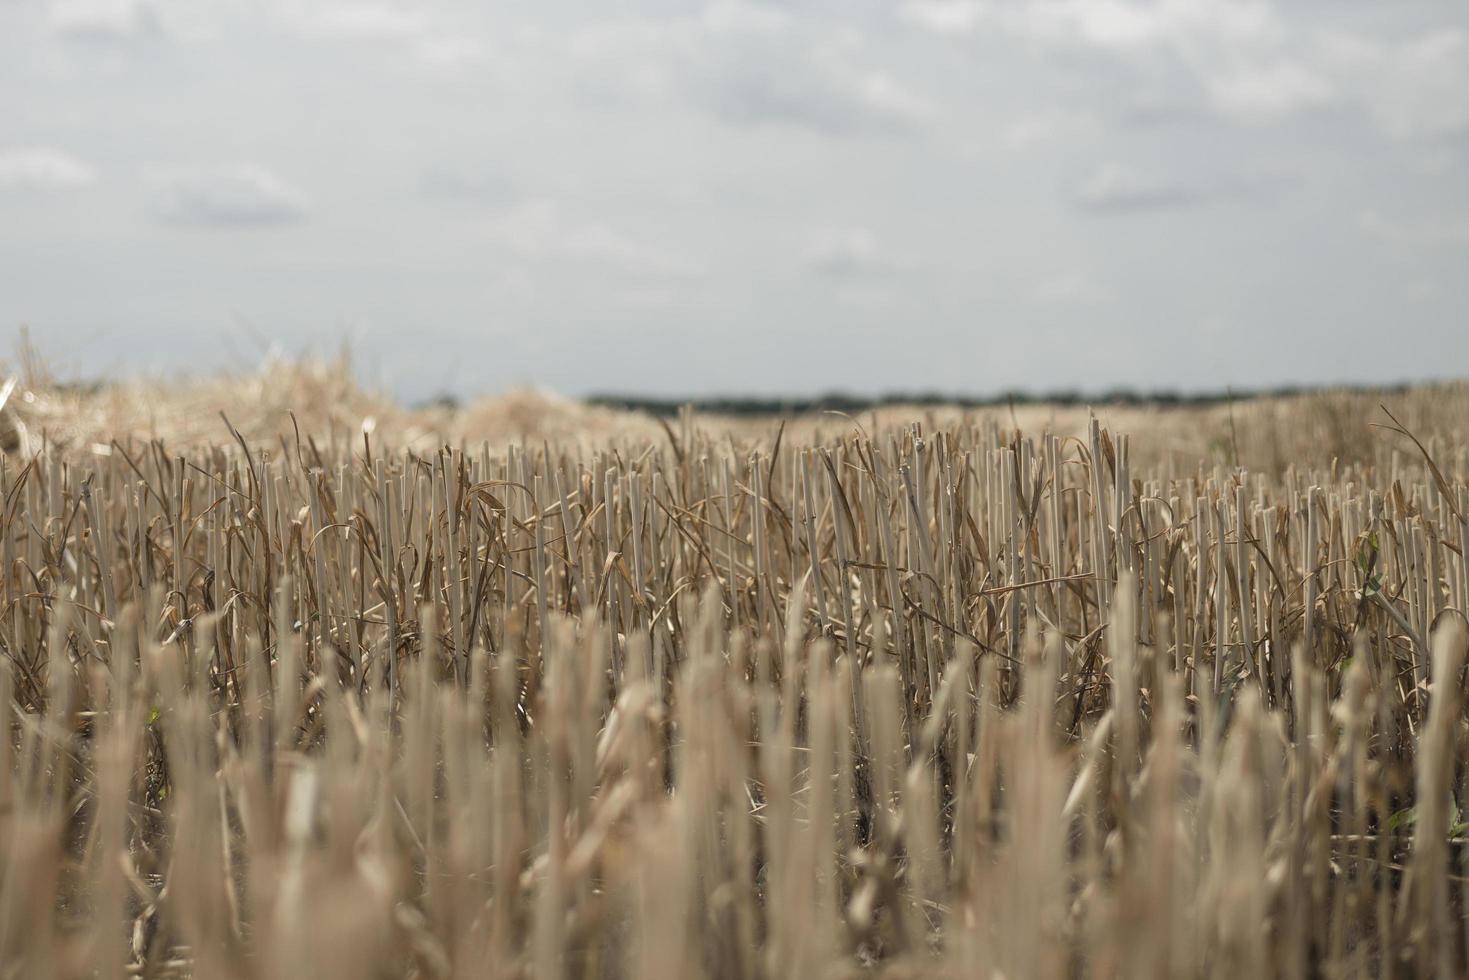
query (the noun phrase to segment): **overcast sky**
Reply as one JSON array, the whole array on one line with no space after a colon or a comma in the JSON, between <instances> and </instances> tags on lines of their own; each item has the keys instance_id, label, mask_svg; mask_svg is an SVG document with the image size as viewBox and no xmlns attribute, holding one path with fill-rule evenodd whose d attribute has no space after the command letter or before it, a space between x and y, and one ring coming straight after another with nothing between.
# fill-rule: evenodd
<instances>
[{"instance_id":1,"label":"overcast sky","mask_svg":"<svg viewBox=\"0 0 1469 980\"><path fill-rule=\"evenodd\" d=\"M258 365L268 350L332 352L348 342L364 378L410 399L539 383L569 394L611 390L664 394L852 391L1255 387L1288 382L1382 381L1469 374L1469 8L1463 0L943 0L758 3L320 2L313 0L0 0L0 327L12 335L22 323L55 366L74 376Z\"/></svg>"}]
</instances>

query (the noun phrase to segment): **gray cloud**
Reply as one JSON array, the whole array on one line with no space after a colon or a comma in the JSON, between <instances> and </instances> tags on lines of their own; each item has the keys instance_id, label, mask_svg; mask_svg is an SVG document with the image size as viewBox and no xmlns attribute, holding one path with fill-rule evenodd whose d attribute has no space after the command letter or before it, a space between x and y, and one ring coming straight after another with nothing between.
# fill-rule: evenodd
<instances>
[{"instance_id":1,"label":"gray cloud","mask_svg":"<svg viewBox=\"0 0 1469 980\"><path fill-rule=\"evenodd\" d=\"M440 165L427 170L419 177L418 188L426 197L459 202L476 202L486 204L508 204L516 197L516 183L494 165L483 165L479 167Z\"/></svg>"},{"instance_id":2,"label":"gray cloud","mask_svg":"<svg viewBox=\"0 0 1469 980\"><path fill-rule=\"evenodd\" d=\"M584 29L574 38L571 51L587 74L588 86L605 98L607 83L619 88L625 99L685 101L727 122L740 125L783 124L831 135L890 134L915 131L935 120L937 111L930 101L889 70L868 60L859 37L830 30L825 24L802 21L776 8L740 3L712 4L701 16L658 22L639 21L621 22Z\"/></svg>"},{"instance_id":3,"label":"gray cloud","mask_svg":"<svg viewBox=\"0 0 1469 980\"><path fill-rule=\"evenodd\" d=\"M1342 101L1356 105L1388 135L1401 139L1457 136L1469 130L1469 34L1462 25L1444 25L1406 37L1350 29L1316 27L1294 7L1262 0L910 0L899 8L902 19L930 32L957 37L988 33L1018 38L1039 48L1078 51L1105 59L1151 91L1148 101L1165 100L1176 107L1185 93L1171 90L1166 66L1181 72L1191 85L1194 108L1234 122L1270 123Z\"/></svg>"},{"instance_id":4,"label":"gray cloud","mask_svg":"<svg viewBox=\"0 0 1469 980\"><path fill-rule=\"evenodd\" d=\"M1205 203L1218 196L1218 190L1203 185L1193 184L1122 166L1111 164L1099 168L1075 187L1073 196L1078 205L1088 210L1103 213L1124 213L1175 209Z\"/></svg>"},{"instance_id":5,"label":"gray cloud","mask_svg":"<svg viewBox=\"0 0 1469 980\"><path fill-rule=\"evenodd\" d=\"M1107 61L1144 88L1148 103L1163 98L1176 105L1186 94L1192 110L1240 122L1271 122L1330 103L1338 93L1331 79L1309 59L1274 5L1262 0L916 0L900 8L908 21L939 34L964 35L985 31L1016 38L1038 48L1078 52ZM1180 72L1191 91L1179 92L1170 77Z\"/></svg>"},{"instance_id":6,"label":"gray cloud","mask_svg":"<svg viewBox=\"0 0 1469 980\"><path fill-rule=\"evenodd\" d=\"M306 195L266 169L252 164L241 164L217 170L155 177L150 209L155 218L167 224L198 226L246 226L290 224L304 219L309 211Z\"/></svg>"},{"instance_id":7,"label":"gray cloud","mask_svg":"<svg viewBox=\"0 0 1469 980\"><path fill-rule=\"evenodd\" d=\"M818 64L773 60L762 64L754 60L738 60L697 78L699 100L720 118L742 124L785 123L832 135L899 133L916 130L933 118L933 108L891 76L881 72L849 73Z\"/></svg>"}]
</instances>

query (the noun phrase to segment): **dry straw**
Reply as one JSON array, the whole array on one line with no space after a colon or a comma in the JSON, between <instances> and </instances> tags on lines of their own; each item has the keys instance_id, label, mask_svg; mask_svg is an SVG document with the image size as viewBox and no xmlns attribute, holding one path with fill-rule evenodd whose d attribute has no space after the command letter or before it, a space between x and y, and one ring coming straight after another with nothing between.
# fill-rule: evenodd
<instances>
[{"instance_id":1,"label":"dry straw","mask_svg":"<svg viewBox=\"0 0 1469 980\"><path fill-rule=\"evenodd\" d=\"M677 427L499 448L405 449L390 430L349 440L316 419L279 441L213 424L218 440L45 439L36 414L0 470L4 611L0 625L0 977L455 977L1337 977L1459 975L1466 969L1462 676L1469 597L1469 441L1382 432L1351 456L1241 471L1201 452L1188 467L1156 445L1171 422L1124 437L1102 424L1024 434L985 416L940 424L802 422L774 440L685 416ZM1248 445L1294 445L1332 401L1302 401L1271 438L1258 406L1241 408Z\"/></svg>"}]
</instances>

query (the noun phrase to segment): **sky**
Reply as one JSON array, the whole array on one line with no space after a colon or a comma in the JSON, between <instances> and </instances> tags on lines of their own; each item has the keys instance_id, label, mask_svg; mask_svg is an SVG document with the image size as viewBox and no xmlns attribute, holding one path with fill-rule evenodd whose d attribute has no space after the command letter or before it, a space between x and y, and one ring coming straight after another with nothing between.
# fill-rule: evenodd
<instances>
[{"instance_id":1,"label":"sky","mask_svg":"<svg viewBox=\"0 0 1469 980\"><path fill-rule=\"evenodd\" d=\"M679 397L849 392L1260 388L1282 384L1375 383L1469 375L1469 10L1462 0L797 0L790 2L369 2L312 0L0 0L0 348L23 327L57 372L78 379L256 368L275 353L332 355L347 346L362 380L409 400L539 385L573 396L605 391Z\"/></svg>"}]
</instances>

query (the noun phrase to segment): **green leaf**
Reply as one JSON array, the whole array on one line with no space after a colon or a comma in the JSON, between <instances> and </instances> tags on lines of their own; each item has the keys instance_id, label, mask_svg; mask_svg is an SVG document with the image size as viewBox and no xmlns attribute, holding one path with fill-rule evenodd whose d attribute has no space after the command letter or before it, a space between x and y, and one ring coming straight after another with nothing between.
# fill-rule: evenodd
<instances>
[{"instance_id":1,"label":"green leaf","mask_svg":"<svg viewBox=\"0 0 1469 980\"><path fill-rule=\"evenodd\" d=\"M1414 824L1417 818L1416 807L1407 807L1391 815L1387 822L1387 831L1394 832Z\"/></svg>"},{"instance_id":2,"label":"green leaf","mask_svg":"<svg viewBox=\"0 0 1469 980\"><path fill-rule=\"evenodd\" d=\"M1374 531L1359 537L1359 545L1355 557L1355 562L1361 572L1365 576L1369 575L1376 562L1379 552L1379 547L1377 535Z\"/></svg>"},{"instance_id":3,"label":"green leaf","mask_svg":"<svg viewBox=\"0 0 1469 980\"><path fill-rule=\"evenodd\" d=\"M1416 806L1403 809L1392 815L1387 822L1387 832L1393 832L1411 827L1416 823L1417 817ZM1450 801L1447 824L1447 832L1449 837L1456 838L1463 836L1469 831L1469 822L1462 821L1462 814L1454 803Z\"/></svg>"}]
</instances>

